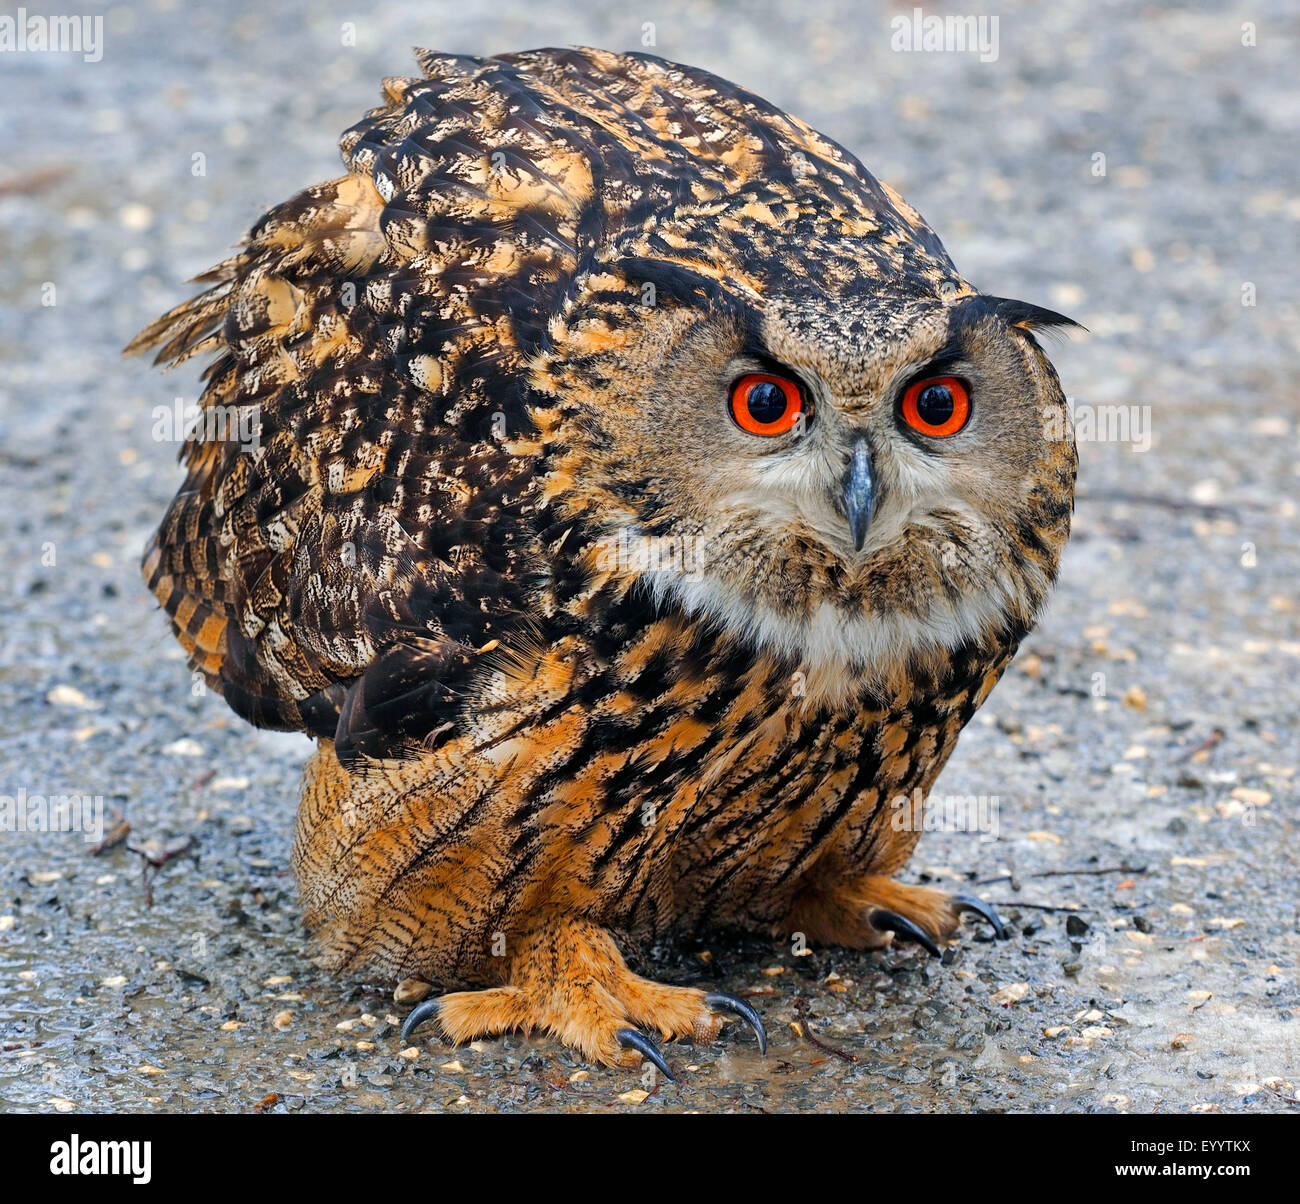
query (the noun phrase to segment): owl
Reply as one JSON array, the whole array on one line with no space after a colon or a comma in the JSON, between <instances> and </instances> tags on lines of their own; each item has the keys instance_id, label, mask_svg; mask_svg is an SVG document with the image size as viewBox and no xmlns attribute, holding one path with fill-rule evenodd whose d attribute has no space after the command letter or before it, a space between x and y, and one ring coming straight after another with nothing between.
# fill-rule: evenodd
<instances>
[{"instance_id":1,"label":"owl","mask_svg":"<svg viewBox=\"0 0 1300 1204\"><path fill-rule=\"evenodd\" d=\"M268 211L233 255L198 279L208 288L144 329L127 350L157 349L158 362L207 361L201 416L182 453L189 473L146 553L143 571L196 671L249 723L313 736L292 854L307 923L327 966L425 979L442 989L408 1015L401 1039L428 1020L453 1042L510 1031L542 1030L598 1064L669 1068L661 1040L711 1041L738 1016L766 1043L760 1015L741 998L635 974L638 952L674 935L737 929L865 950L910 940L937 956L966 911L1002 925L981 901L897 880L921 831L918 806L1045 603L1069 531L1076 458L1059 381L1033 332L1073 324L1059 313L975 291L917 212L841 147L757 96L706 72L643 54L548 49L481 58L419 52L420 75L386 80L381 103L341 137L345 173Z\"/></svg>"}]
</instances>

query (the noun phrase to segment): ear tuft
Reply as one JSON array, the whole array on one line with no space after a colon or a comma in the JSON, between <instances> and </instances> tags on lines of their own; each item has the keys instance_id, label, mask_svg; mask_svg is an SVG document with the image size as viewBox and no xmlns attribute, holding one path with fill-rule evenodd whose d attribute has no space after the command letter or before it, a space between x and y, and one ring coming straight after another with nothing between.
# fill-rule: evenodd
<instances>
[{"instance_id":1,"label":"ear tuft","mask_svg":"<svg viewBox=\"0 0 1300 1204\"><path fill-rule=\"evenodd\" d=\"M1082 324L1060 313L1022 301L1012 299L984 296L982 300L988 304L993 312L1011 327L1028 331L1075 328L1087 330Z\"/></svg>"}]
</instances>

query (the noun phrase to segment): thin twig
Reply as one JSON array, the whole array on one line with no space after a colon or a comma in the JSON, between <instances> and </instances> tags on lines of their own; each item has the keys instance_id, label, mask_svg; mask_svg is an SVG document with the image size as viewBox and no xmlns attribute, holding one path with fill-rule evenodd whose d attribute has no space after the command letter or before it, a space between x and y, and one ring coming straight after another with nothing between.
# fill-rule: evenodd
<instances>
[{"instance_id":1,"label":"thin twig","mask_svg":"<svg viewBox=\"0 0 1300 1204\"><path fill-rule=\"evenodd\" d=\"M0 196L14 195L19 196L33 195L44 191L61 180L68 172L69 168L61 164L53 164L34 169L21 174L11 175L0 181Z\"/></svg>"},{"instance_id":2,"label":"thin twig","mask_svg":"<svg viewBox=\"0 0 1300 1204\"><path fill-rule=\"evenodd\" d=\"M152 908L154 900L149 874L151 858L144 854L140 854L143 858L141 865L141 883L146 910ZM128 851L135 853L140 851L128 847Z\"/></svg>"},{"instance_id":3,"label":"thin twig","mask_svg":"<svg viewBox=\"0 0 1300 1204\"><path fill-rule=\"evenodd\" d=\"M98 856L111 849L123 843L131 830L131 824L119 816L118 820L108 834L89 850L89 855Z\"/></svg>"},{"instance_id":4,"label":"thin twig","mask_svg":"<svg viewBox=\"0 0 1300 1204\"><path fill-rule=\"evenodd\" d=\"M153 868L157 869L162 867L172 860L186 852L196 844L196 838L192 835L188 835L182 842L156 856L144 850L127 845L127 850L140 856Z\"/></svg>"},{"instance_id":5,"label":"thin twig","mask_svg":"<svg viewBox=\"0 0 1300 1204\"><path fill-rule=\"evenodd\" d=\"M1288 1104L1294 1107L1300 1107L1300 1097L1291 1097L1279 1090L1266 1084L1263 1084L1264 1089L1270 1092Z\"/></svg>"},{"instance_id":6,"label":"thin twig","mask_svg":"<svg viewBox=\"0 0 1300 1204\"><path fill-rule=\"evenodd\" d=\"M1211 732L1210 736L1199 745L1187 751L1176 760L1180 763L1190 760L1201 752L1207 752L1215 748L1225 737L1224 729L1215 727Z\"/></svg>"},{"instance_id":7,"label":"thin twig","mask_svg":"<svg viewBox=\"0 0 1300 1204\"><path fill-rule=\"evenodd\" d=\"M806 996L799 996L796 1000L796 1012L800 1020L802 1033L807 1041L817 1049L850 1063L855 1063L859 1060L857 1056L829 1045L816 1036L811 1029L807 1016L808 1002Z\"/></svg>"},{"instance_id":8,"label":"thin twig","mask_svg":"<svg viewBox=\"0 0 1300 1204\"><path fill-rule=\"evenodd\" d=\"M1124 864L1119 866L1094 868L1066 869L1059 869L1036 872L1028 875L1033 878L1076 876L1098 876L1116 873L1124 873L1139 874L1147 872L1147 866L1133 866ZM973 885L982 886L1005 881L1010 883L1013 889L1018 890L1019 885L1013 873L1006 873L992 877L976 880Z\"/></svg>"},{"instance_id":9,"label":"thin twig","mask_svg":"<svg viewBox=\"0 0 1300 1204\"><path fill-rule=\"evenodd\" d=\"M1115 873L1129 873L1138 874L1147 872L1147 866L1132 866L1124 864L1119 866L1098 868L1067 869L1042 871L1032 874L1034 878L1082 875L1089 876L1097 876Z\"/></svg>"},{"instance_id":10,"label":"thin twig","mask_svg":"<svg viewBox=\"0 0 1300 1204\"><path fill-rule=\"evenodd\" d=\"M1208 516L1221 515L1236 516L1240 509L1269 510L1267 504L1246 500L1233 503L1205 503L1165 495L1145 494L1121 490L1100 490L1076 494L1075 502L1115 502L1127 504L1154 506L1179 512L1186 511L1195 511Z\"/></svg>"},{"instance_id":11,"label":"thin twig","mask_svg":"<svg viewBox=\"0 0 1300 1204\"><path fill-rule=\"evenodd\" d=\"M197 842L193 835L188 835L184 841L156 856L145 851L128 845L125 850L142 857L142 884L146 907L151 908L153 904L153 895L149 869L159 870L172 860L190 850Z\"/></svg>"},{"instance_id":12,"label":"thin twig","mask_svg":"<svg viewBox=\"0 0 1300 1204\"><path fill-rule=\"evenodd\" d=\"M1083 910L1079 905L1051 905L1015 899L1016 900L990 901L991 906L1012 908L1019 907L1047 911L1059 911L1077 913Z\"/></svg>"}]
</instances>

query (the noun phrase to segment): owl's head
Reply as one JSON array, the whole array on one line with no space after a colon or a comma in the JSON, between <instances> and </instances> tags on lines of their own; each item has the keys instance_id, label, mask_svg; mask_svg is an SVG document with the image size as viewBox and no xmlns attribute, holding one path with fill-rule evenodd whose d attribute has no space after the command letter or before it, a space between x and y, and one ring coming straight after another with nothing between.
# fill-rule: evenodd
<instances>
[{"instance_id":1,"label":"owl's head","mask_svg":"<svg viewBox=\"0 0 1300 1204\"><path fill-rule=\"evenodd\" d=\"M1033 329L1072 324L1059 314L953 286L928 297L872 284L834 296L805 275L803 288L782 290L780 280L752 295L684 265L639 259L599 277L552 328L553 346L534 376L557 401L550 414L565 454L552 463L551 491L584 518L588 566L668 608L679 608L786 656L819 677L839 681L975 640L1028 630L1053 580L1070 521L1075 457L1064 397Z\"/></svg>"},{"instance_id":2,"label":"owl's head","mask_svg":"<svg viewBox=\"0 0 1300 1204\"><path fill-rule=\"evenodd\" d=\"M703 73L639 56L596 59L613 108L599 112L591 158L569 173L592 188L586 209L573 208L562 238L589 245L560 301L543 320L527 370L545 453L543 499L582 530L555 553L581 561L581 588L633 590L650 605L686 613L788 659L825 683L849 683L983 640L1014 644L1032 623L1055 576L1069 527L1076 459L1065 398L1033 331L1075 324L1053 311L977 293L957 272L936 235L912 207L841 148L765 102ZM608 138L610 111L627 115L622 135Z\"/></svg>"}]
</instances>

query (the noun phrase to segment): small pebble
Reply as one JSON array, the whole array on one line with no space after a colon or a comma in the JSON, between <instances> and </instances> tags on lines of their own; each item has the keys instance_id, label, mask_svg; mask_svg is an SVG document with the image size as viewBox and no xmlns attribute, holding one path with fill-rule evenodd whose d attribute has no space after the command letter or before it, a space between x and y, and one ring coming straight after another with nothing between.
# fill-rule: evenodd
<instances>
[{"instance_id":1,"label":"small pebble","mask_svg":"<svg viewBox=\"0 0 1300 1204\"><path fill-rule=\"evenodd\" d=\"M407 978L398 983L393 994L393 1000L396 1005L407 1006L416 1004L428 997L434 990L432 984L421 979L413 978Z\"/></svg>"},{"instance_id":2,"label":"small pebble","mask_svg":"<svg viewBox=\"0 0 1300 1204\"><path fill-rule=\"evenodd\" d=\"M185 737L164 745L161 751L165 754L171 756L196 757L202 756L204 751L201 745L192 739Z\"/></svg>"},{"instance_id":3,"label":"small pebble","mask_svg":"<svg viewBox=\"0 0 1300 1204\"><path fill-rule=\"evenodd\" d=\"M54 705L66 706L81 709L98 709L100 704L91 700L81 691L72 686L60 685L51 689L46 696L47 701Z\"/></svg>"},{"instance_id":4,"label":"small pebble","mask_svg":"<svg viewBox=\"0 0 1300 1204\"><path fill-rule=\"evenodd\" d=\"M1230 792L1230 797L1250 806L1265 806L1271 802L1272 796L1268 791L1246 787L1237 787Z\"/></svg>"},{"instance_id":5,"label":"small pebble","mask_svg":"<svg viewBox=\"0 0 1300 1204\"><path fill-rule=\"evenodd\" d=\"M1133 684L1124 693L1121 700L1124 705L1137 710L1146 709L1148 699L1145 690L1139 685Z\"/></svg>"}]
</instances>

